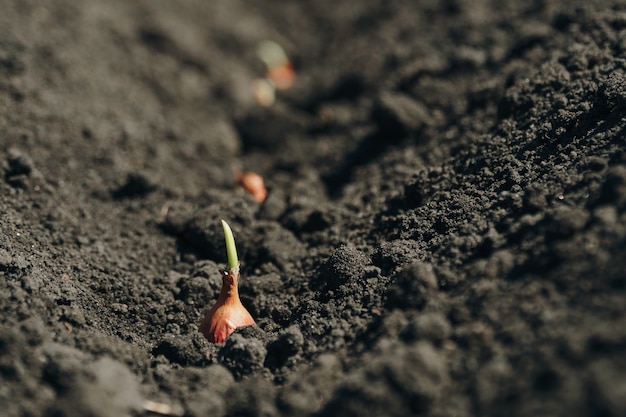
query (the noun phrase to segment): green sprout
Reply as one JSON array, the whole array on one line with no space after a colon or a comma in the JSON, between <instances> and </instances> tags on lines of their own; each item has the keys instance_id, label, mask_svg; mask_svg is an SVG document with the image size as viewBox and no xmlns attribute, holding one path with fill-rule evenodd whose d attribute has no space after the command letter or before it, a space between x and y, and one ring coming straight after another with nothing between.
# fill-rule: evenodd
<instances>
[{"instance_id":1,"label":"green sprout","mask_svg":"<svg viewBox=\"0 0 626 417\"><path fill-rule=\"evenodd\" d=\"M232 230L226 221L221 220L225 239L228 263L228 271L239 267L239 263L236 246Z\"/></svg>"}]
</instances>

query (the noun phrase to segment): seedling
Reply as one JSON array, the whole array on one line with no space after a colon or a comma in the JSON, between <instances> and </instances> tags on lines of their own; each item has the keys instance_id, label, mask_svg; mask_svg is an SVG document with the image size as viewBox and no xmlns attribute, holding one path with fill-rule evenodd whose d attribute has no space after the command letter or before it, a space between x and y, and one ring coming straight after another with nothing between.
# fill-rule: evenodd
<instances>
[{"instance_id":1,"label":"seedling","mask_svg":"<svg viewBox=\"0 0 626 417\"><path fill-rule=\"evenodd\" d=\"M199 330L210 343L223 343L226 339L236 328L255 324L254 320L250 314L242 304L239 297L238 286L240 275L239 262L234 237L230 226L222 219L222 223L225 239L228 264L228 271L220 270L223 282L220 294L216 303L208 312L200 324Z\"/></svg>"}]
</instances>

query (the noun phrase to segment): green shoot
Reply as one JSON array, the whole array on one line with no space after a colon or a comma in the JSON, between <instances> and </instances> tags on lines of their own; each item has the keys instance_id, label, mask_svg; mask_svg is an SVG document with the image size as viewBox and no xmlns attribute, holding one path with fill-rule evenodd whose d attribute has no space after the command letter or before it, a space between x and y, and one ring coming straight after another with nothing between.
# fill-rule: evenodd
<instances>
[{"instance_id":1,"label":"green shoot","mask_svg":"<svg viewBox=\"0 0 626 417\"><path fill-rule=\"evenodd\" d=\"M229 225L223 220L221 220L223 228L226 246L227 255L228 263L228 269L229 271L235 268L238 268L239 264L236 246L234 238L233 233Z\"/></svg>"}]
</instances>

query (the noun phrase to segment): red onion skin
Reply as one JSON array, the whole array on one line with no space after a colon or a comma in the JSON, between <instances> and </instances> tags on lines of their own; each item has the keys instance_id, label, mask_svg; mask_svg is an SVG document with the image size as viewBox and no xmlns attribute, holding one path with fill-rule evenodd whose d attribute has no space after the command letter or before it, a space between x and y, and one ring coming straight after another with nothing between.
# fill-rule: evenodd
<instances>
[{"instance_id":1,"label":"red onion skin","mask_svg":"<svg viewBox=\"0 0 626 417\"><path fill-rule=\"evenodd\" d=\"M221 291L217 301L205 316L200 325L199 330L210 343L224 343L226 339L236 328L255 324L254 320L250 314L242 304L240 300L238 290L239 272L239 268L233 268L227 273L223 271L223 283Z\"/></svg>"}]
</instances>

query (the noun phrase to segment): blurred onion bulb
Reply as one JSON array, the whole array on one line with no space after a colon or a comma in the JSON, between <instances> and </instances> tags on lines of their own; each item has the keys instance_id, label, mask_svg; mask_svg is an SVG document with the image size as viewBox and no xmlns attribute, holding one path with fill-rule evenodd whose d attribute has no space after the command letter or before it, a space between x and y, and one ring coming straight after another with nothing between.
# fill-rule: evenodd
<instances>
[{"instance_id":1,"label":"blurred onion bulb","mask_svg":"<svg viewBox=\"0 0 626 417\"><path fill-rule=\"evenodd\" d=\"M228 271L221 271L223 283L220 294L216 303L208 312L200 324L199 330L210 343L223 343L226 339L236 328L255 324L254 320L250 314L242 304L239 297L238 286L240 277L239 262L237 256L236 248L232 230L226 222L222 219L222 224L225 238L228 261Z\"/></svg>"}]
</instances>

